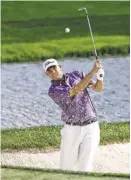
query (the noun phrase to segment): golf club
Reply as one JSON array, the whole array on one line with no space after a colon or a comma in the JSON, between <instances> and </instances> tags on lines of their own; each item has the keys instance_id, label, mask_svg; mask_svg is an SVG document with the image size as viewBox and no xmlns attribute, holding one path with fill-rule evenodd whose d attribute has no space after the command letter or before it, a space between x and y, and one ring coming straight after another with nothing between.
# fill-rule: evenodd
<instances>
[{"instance_id":1,"label":"golf club","mask_svg":"<svg viewBox=\"0 0 131 180\"><path fill-rule=\"evenodd\" d=\"M81 10L85 11L88 22L90 32L93 44L95 53L96 61L98 58L98 57L96 49L94 40L91 27L88 15L87 9L84 7L85 8L80 8L79 11Z\"/></svg>"},{"instance_id":2,"label":"golf club","mask_svg":"<svg viewBox=\"0 0 131 180\"><path fill-rule=\"evenodd\" d=\"M94 40L91 27L89 19L88 14L87 8L83 7L84 8L80 8L79 11L81 10L85 11L88 22L90 32L93 44L94 48L94 50L96 59L97 61L98 57L96 49ZM99 76L102 78L104 75L102 71L102 73L100 72Z\"/></svg>"}]
</instances>

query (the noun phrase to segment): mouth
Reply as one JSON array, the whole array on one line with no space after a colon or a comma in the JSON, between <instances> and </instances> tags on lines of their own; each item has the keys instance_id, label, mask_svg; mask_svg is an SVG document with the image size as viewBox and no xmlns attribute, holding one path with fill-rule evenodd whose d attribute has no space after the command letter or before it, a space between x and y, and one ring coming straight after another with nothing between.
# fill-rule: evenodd
<instances>
[{"instance_id":1,"label":"mouth","mask_svg":"<svg viewBox=\"0 0 131 180\"><path fill-rule=\"evenodd\" d=\"M55 74L53 75L51 76L53 77L59 77L59 74Z\"/></svg>"},{"instance_id":2,"label":"mouth","mask_svg":"<svg viewBox=\"0 0 131 180\"><path fill-rule=\"evenodd\" d=\"M55 79L59 76L56 75L52 75L52 78Z\"/></svg>"}]
</instances>

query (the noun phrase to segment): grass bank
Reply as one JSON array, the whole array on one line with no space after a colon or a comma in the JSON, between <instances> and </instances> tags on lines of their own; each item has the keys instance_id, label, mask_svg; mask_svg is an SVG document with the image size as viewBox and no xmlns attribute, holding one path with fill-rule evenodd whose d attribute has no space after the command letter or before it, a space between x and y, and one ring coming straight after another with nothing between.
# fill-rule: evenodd
<instances>
[{"instance_id":1,"label":"grass bank","mask_svg":"<svg viewBox=\"0 0 131 180\"><path fill-rule=\"evenodd\" d=\"M10 2L8 1L2 1L1 16L2 23L1 24L2 58L2 63L11 62L22 62L37 61L52 57L56 58L61 59L65 57L80 56L84 56L89 57L93 55L93 47L90 35L87 21L85 17L85 13L77 10L81 7L88 7L89 16L97 50L100 56L109 55L116 55L121 54L125 55L129 54L130 34L130 2L126 1L110 2L106 1L92 2L81 1L83 2L76 1L75 3L70 1L60 2L61 1L51 2L30 1L32 2L24 1L25 2L15 1ZM71 33L65 33L64 30L67 26L71 29Z\"/></svg>"},{"instance_id":2,"label":"grass bank","mask_svg":"<svg viewBox=\"0 0 131 180\"><path fill-rule=\"evenodd\" d=\"M2 130L1 133L1 150L6 150L4 151L11 150L23 150L33 148L42 149L46 150L55 149L59 148L60 144L60 134L61 126L42 126L40 127L35 127L20 129L14 129ZM116 143L122 143L129 142L130 138L130 129L129 122L122 122L118 123L102 123L100 124L101 134L101 145L111 144Z\"/></svg>"},{"instance_id":3,"label":"grass bank","mask_svg":"<svg viewBox=\"0 0 131 180\"><path fill-rule=\"evenodd\" d=\"M69 41L68 39L56 40L49 41L45 43L22 43L20 44L14 43L11 45L7 44L2 46L2 63L20 62L24 62L37 61L44 60L48 58L56 58L58 59L66 57L81 57L79 56L85 57L89 57L94 55L92 43L87 44L89 43L86 42L91 41L87 38L81 38L77 37L79 38L71 38ZM125 55L129 54L130 49L129 42L129 38L126 36L117 36L113 37L113 36L100 37L96 36L96 41L98 41L97 46L97 51L99 56L112 55Z\"/></svg>"},{"instance_id":4,"label":"grass bank","mask_svg":"<svg viewBox=\"0 0 131 180\"><path fill-rule=\"evenodd\" d=\"M65 180L69 179L74 180L80 180L78 179L85 180L89 179L92 180L119 180L117 179L125 180L130 179L130 178L129 174L111 174L105 173L107 174L98 173L74 172L70 171L54 170L42 169L38 169L18 167L19 168L13 167L15 168L6 166L4 167L3 167L1 172L2 174L2 179L19 180L27 179L36 180L44 180L42 179L51 180Z\"/></svg>"}]
</instances>

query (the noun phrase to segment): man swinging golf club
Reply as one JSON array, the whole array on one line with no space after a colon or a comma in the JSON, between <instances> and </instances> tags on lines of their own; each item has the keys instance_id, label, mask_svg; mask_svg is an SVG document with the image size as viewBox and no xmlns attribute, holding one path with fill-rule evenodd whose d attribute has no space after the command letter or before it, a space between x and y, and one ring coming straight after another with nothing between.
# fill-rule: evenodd
<instances>
[{"instance_id":1,"label":"man swinging golf club","mask_svg":"<svg viewBox=\"0 0 131 180\"><path fill-rule=\"evenodd\" d=\"M89 94L88 89L89 88L95 91L101 91L103 88L103 84L104 70L100 67L102 67L100 62L97 58L97 53L96 56L96 60L90 72L85 75L82 71L76 71L69 73L63 73L61 65L54 59L47 59L43 65L46 75L51 78L51 86L48 93L49 97L61 108L62 112L61 118L64 122L64 126L61 131L60 159L60 168L64 170L74 170L76 167L78 171L85 171L92 172L92 164L94 156L99 144L100 138L100 131L95 108ZM92 78L97 74L97 82L92 81ZM96 54L96 48L95 51Z\"/></svg>"},{"instance_id":2,"label":"man swinging golf club","mask_svg":"<svg viewBox=\"0 0 131 180\"><path fill-rule=\"evenodd\" d=\"M100 135L99 126L96 115L96 111L88 91L88 87L95 91L101 91L103 88L103 77L100 77L101 65L98 59L94 64L94 65L91 71L86 75L82 72L76 71L69 73L63 73L61 66L55 59L47 59L43 65L45 70L46 75L52 79L50 88L48 94L53 100L62 110L62 115L61 117L65 124L61 131L61 135L60 158L60 168L67 170L74 170L76 163L78 171L85 171L92 172L92 164L94 156L99 144L100 139ZM92 80L93 76L97 73L97 81L94 83Z\"/></svg>"}]
</instances>

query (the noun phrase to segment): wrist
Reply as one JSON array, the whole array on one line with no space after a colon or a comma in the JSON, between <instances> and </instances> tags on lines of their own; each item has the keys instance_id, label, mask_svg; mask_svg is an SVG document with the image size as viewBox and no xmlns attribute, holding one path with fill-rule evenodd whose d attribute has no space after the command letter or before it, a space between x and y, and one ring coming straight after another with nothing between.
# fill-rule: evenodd
<instances>
[{"instance_id":1,"label":"wrist","mask_svg":"<svg viewBox=\"0 0 131 180\"><path fill-rule=\"evenodd\" d=\"M99 69L96 75L97 79L98 80L103 81L104 77L104 70L103 69Z\"/></svg>"},{"instance_id":2,"label":"wrist","mask_svg":"<svg viewBox=\"0 0 131 180\"><path fill-rule=\"evenodd\" d=\"M97 80L99 81L103 81L105 79L102 77L97 76Z\"/></svg>"}]
</instances>

